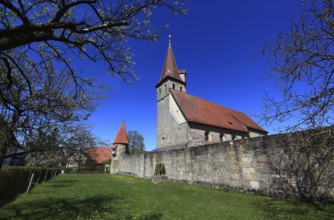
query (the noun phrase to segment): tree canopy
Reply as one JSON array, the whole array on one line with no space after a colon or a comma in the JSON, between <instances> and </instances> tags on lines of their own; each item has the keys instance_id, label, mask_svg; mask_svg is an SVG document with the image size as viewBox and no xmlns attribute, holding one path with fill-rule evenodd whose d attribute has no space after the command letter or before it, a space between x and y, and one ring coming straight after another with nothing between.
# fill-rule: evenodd
<instances>
[{"instance_id":1,"label":"tree canopy","mask_svg":"<svg viewBox=\"0 0 334 220\"><path fill-rule=\"evenodd\" d=\"M131 130L127 132L128 139L129 143L128 148L130 152L133 151L144 151L145 149L144 138L138 131L134 130Z\"/></svg>"},{"instance_id":2,"label":"tree canopy","mask_svg":"<svg viewBox=\"0 0 334 220\"><path fill-rule=\"evenodd\" d=\"M0 0L0 122L2 130L0 132L0 167L10 148L16 148L20 154L48 149L45 143L36 142L36 137L56 137L55 133L61 133L68 132L67 135L61 135L55 145L65 147L64 140L73 140L67 138L76 136L76 129L95 109L97 102L101 97L98 89L105 86L98 85L94 77L94 73L88 73L78 67L80 62L102 63L111 75L120 77L127 82L137 78L132 70L132 53L126 44L127 40L131 38L156 41L160 30L152 29L150 21L153 10L161 7L168 8L171 12L185 14L184 1L162 0L59 0ZM68 147L72 142L67 142Z\"/></svg>"},{"instance_id":3,"label":"tree canopy","mask_svg":"<svg viewBox=\"0 0 334 220\"><path fill-rule=\"evenodd\" d=\"M29 54L28 57L34 57L31 59L25 58L31 67L37 66L42 62L46 60L54 60L71 75L75 76L76 70L71 64L71 60L76 57L84 58L93 62L102 62L107 65L110 73L121 77L127 81L129 77L135 77L131 68L132 61L131 60L132 54L125 44L128 38L133 38L149 40L157 40L158 36L157 30L152 30L150 20L152 14L152 10L158 7L165 7L169 8L176 13L185 13L182 2L167 0L122 0L118 1L92 0L16 0L12 1L4 0L0 0L0 58L7 68L7 75L10 81L10 73L12 69L20 67L16 60L16 56L17 51L10 53L15 48L24 47L22 53Z\"/></svg>"},{"instance_id":4,"label":"tree canopy","mask_svg":"<svg viewBox=\"0 0 334 220\"><path fill-rule=\"evenodd\" d=\"M264 52L269 55L271 59L272 69L270 76L276 78L277 87L280 92L280 96L275 96L267 94L264 99L265 103L264 108L265 109L263 118L266 123L270 124L275 121L286 122L293 118L293 123L289 123L283 128L289 130L313 128L332 125L334 117L334 82L333 78L334 70L334 5L332 0L304 0L299 10L299 17L295 19L291 19L290 26L290 30L286 32L280 32L273 41L265 45Z\"/></svg>"}]
</instances>

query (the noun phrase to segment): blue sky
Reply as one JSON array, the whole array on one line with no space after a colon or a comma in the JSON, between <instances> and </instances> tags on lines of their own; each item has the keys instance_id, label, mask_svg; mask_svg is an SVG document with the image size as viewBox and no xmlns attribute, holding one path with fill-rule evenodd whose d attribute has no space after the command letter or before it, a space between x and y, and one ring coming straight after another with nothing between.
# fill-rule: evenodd
<instances>
[{"instance_id":1,"label":"blue sky","mask_svg":"<svg viewBox=\"0 0 334 220\"><path fill-rule=\"evenodd\" d=\"M211 0L201 1L189 0L187 5L188 14L184 16L175 16L167 10L158 10L154 12L152 23L157 28L169 23L169 29L161 33L161 37L158 43L148 42L137 40L131 40L128 44L135 55L132 61L136 63L133 68L140 80L135 82L133 88L118 78L105 76L113 88L108 94L109 98L103 101L89 120L94 134L104 140L113 141L123 119L127 130L136 130L144 136L146 149L151 150L156 148L156 91L155 86L159 81L168 45L168 35L172 34L172 46L178 67L187 70L187 93L203 98L248 114L258 123L260 119L253 116L260 113L263 104L262 97L265 92L275 94L273 79L264 79L269 69L269 65L264 58L257 58L261 54L257 51L261 46L263 40L270 41L278 30L289 30L289 19L295 15L294 9L302 0L250 0L226 1ZM97 74L105 72L105 67L97 66L93 68ZM275 132L274 127L262 126L271 134Z\"/></svg>"}]
</instances>

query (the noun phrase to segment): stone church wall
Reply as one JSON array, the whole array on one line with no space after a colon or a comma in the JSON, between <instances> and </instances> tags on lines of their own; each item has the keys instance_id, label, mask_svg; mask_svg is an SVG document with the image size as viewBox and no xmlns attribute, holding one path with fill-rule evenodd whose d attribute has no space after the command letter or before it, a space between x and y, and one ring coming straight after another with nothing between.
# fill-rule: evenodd
<instances>
[{"instance_id":1,"label":"stone church wall","mask_svg":"<svg viewBox=\"0 0 334 220\"><path fill-rule=\"evenodd\" d=\"M327 138L331 135L329 131L321 131L317 136L312 137L310 132L300 132L281 135L276 135L230 141L209 145L198 146L181 149L168 150L159 152L151 152L135 155L126 155L119 160L119 172L133 175L144 178L151 178L154 174L154 170L157 164L164 164L167 178L173 181L186 182L216 187L226 187L244 191L254 191L262 194L292 199L300 199L313 201L318 200L334 201L334 144L333 139Z\"/></svg>"},{"instance_id":2,"label":"stone church wall","mask_svg":"<svg viewBox=\"0 0 334 220\"><path fill-rule=\"evenodd\" d=\"M171 114L168 105L169 107L169 97L163 98L165 99L160 100L157 106L158 121L158 125L157 140L158 144L157 145L162 147L162 148L166 147L173 148L178 148L185 145L187 142L187 133L188 127L187 123L177 124L175 120Z\"/></svg>"},{"instance_id":3,"label":"stone church wall","mask_svg":"<svg viewBox=\"0 0 334 220\"><path fill-rule=\"evenodd\" d=\"M198 124L194 123L189 123L189 127L188 134L189 145L192 146L203 144L205 141L205 132L208 131L210 136L208 140L216 143L223 141L227 141L232 140L234 135L234 139L240 139L246 136L246 133L242 132L240 132L224 129L211 126ZM221 137L219 136L224 135Z\"/></svg>"}]
</instances>

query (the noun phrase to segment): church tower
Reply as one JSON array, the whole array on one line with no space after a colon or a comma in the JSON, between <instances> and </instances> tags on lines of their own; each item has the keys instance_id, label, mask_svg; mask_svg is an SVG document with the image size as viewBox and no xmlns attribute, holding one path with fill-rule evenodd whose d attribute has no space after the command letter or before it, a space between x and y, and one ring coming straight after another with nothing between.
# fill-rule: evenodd
<instances>
[{"instance_id":1,"label":"church tower","mask_svg":"<svg viewBox=\"0 0 334 220\"><path fill-rule=\"evenodd\" d=\"M177 128L171 124L175 124L172 117L170 110L170 90L174 90L186 93L186 70L178 70L178 69L173 52L171 45L171 37L169 34L169 44L162 71L161 75L160 80L156 86L157 96L157 148L161 148L168 147L172 146L175 142L174 137L171 136L172 133L176 133L172 130L179 128Z\"/></svg>"}]
</instances>

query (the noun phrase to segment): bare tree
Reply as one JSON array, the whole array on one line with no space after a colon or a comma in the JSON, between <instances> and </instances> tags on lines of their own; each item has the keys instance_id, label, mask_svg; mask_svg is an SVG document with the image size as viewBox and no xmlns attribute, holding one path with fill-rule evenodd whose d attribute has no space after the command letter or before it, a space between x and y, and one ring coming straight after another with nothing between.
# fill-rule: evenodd
<instances>
[{"instance_id":1,"label":"bare tree","mask_svg":"<svg viewBox=\"0 0 334 220\"><path fill-rule=\"evenodd\" d=\"M263 120L270 125L273 121L286 122L293 118L293 122L286 125L283 130L291 130L311 128L316 128L333 124L334 108L333 104L334 98L334 82L333 78L334 70L334 7L333 0L304 0L300 9L298 19L291 19L289 32L280 32L273 41L267 44L264 51L271 56L272 70L270 76L275 78L277 83L277 87L280 92L280 96L274 96L267 94L264 99L265 102Z\"/></svg>"},{"instance_id":2,"label":"bare tree","mask_svg":"<svg viewBox=\"0 0 334 220\"><path fill-rule=\"evenodd\" d=\"M334 0L304 0L298 11L298 18L290 20L290 30L286 32L280 32L273 41L265 45L264 52L271 57L272 71L269 77L275 77L279 95L274 96L267 94L264 98L264 109L263 120L268 124L278 121L283 125L278 129L283 132L310 129L306 132L296 132L297 137L295 140L289 139L281 141L289 141L283 151L277 153L277 161L272 162L273 167L277 170L278 182L274 184L281 192L292 193L298 198L309 201L328 200L323 196L333 187L332 174L332 164L334 158L333 133L334 111L334 33ZM322 128L326 126L333 126L328 128Z\"/></svg>"},{"instance_id":3,"label":"bare tree","mask_svg":"<svg viewBox=\"0 0 334 220\"><path fill-rule=\"evenodd\" d=\"M80 122L72 125L62 126L53 127L49 133L44 132L40 132L30 136L27 144L30 148L34 148L31 153L27 155L26 162L27 165L42 166L54 166L59 167L59 165L76 164L78 168L87 161L88 156L86 150L88 148L98 147L100 145L106 146L104 142L100 140L94 135L92 133L89 126L85 125Z\"/></svg>"},{"instance_id":4,"label":"bare tree","mask_svg":"<svg viewBox=\"0 0 334 220\"><path fill-rule=\"evenodd\" d=\"M97 94L95 88L100 88L93 79L93 74L85 73L73 62L79 60L86 62L103 63L112 75L119 76L127 82L137 78L132 70L131 51L126 45L126 41L130 38L149 40L158 40L158 31L151 28L150 21L153 10L160 7L165 7L176 13L184 14L184 1L162 0L124 0L116 1L94 0L0 0L0 122L1 126L0 137L0 167L10 148L18 149L18 155L48 149L45 143L40 142L42 137L50 138L54 128L63 131L89 116L96 105ZM65 146L71 146L70 142Z\"/></svg>"},{"instance_id":5,"label":"bare tree","mask_svg":"<svg viewBox=\"0 0 334 220\"><path fill-rule=\"evenodd\" d=\"M25 67L24 76L15 69L11 72L11 80L9 81L5 72L0 72L0 122L1 126L0 153L0 168L5 157L36 152L41 152L56 148L57 144L52 142L57 139L55 135L59 131L70 126L86 118L94 110L95 104L95 99L99 97L94 95L94 91L87 85L88 79L79 86L72 82L75 80L64 71L58 72L53 69L52 63L46 62L41 65L37 71ZM8 154L10 148L15 148L15 152ZM25 75L30 80L24 80ZM47 71L48 74L39 74ZM16 62L21 63L20 58Z\"/></svg>"},{"instance_id":6,"label":"bare tree","mask_svg":"<svg viewBox=\"0 0 334 220\"><path fill-rule=\"evenodd\" d=\"M64 130L63 130L61 135L62 139L60 141L61 148L65 151L66 156L68 164L76 164L77 166L77 171L79 171L81 165L85 163L88 157L87 152L84 150L88 148L96 147L100 144L98 138L93 135L89 129L85 126L81 124L80 123L79 125L68 127Z\"/></svg>"},{"instance_id":7,"label":"bare tree","mask_svg":"<svg viewBox=\"0 0 334 220\"><path fill-rule=\"evenodd\" d=\"M334 148L334 134L333 136L334 129L333 127L301 132L296 132L291 136L295 138L287 138L281 140L281 147L276 148L275 157L272 161L273 170L276 171L276 175L273 175L271 186L272 193L285 198L299 199L311 202L317 201L328 202L333 201L333 198L329 197L334 186L333 178L334 174L333 168Z\"/></svg>"},{"instance_id":8,"label":"bare tree","mask_svg":"<svg viewBox=\"0 0 334 220\"><path fill-rule=\"evenodd\" d=\"M37 68L40 62L52 59L67 70L76 79L76 70L70 61L77 57L94 62L102 62L107 64L110 73L119 76L127 81L135 77L131 68L132 61L131 60L132 54L125 44L128 38L132 38L150 40L157 40L158 34L156 30L152 30L150 23L150 19L152 14L152 10L158 7L166 7L170 9L175 13L185 13L182 1L164 0L125 0L115 1L93 0L16 0L12 1L4 0L0 0L0 59L7 68L8 81L10 79L12 68L20 69L14 56L16 52L11 52L14 48L24 47L24 53L35 59L30 59L30 66ZM24 71L19 72L24 76Z\"/></svg>"}]
</instances>

